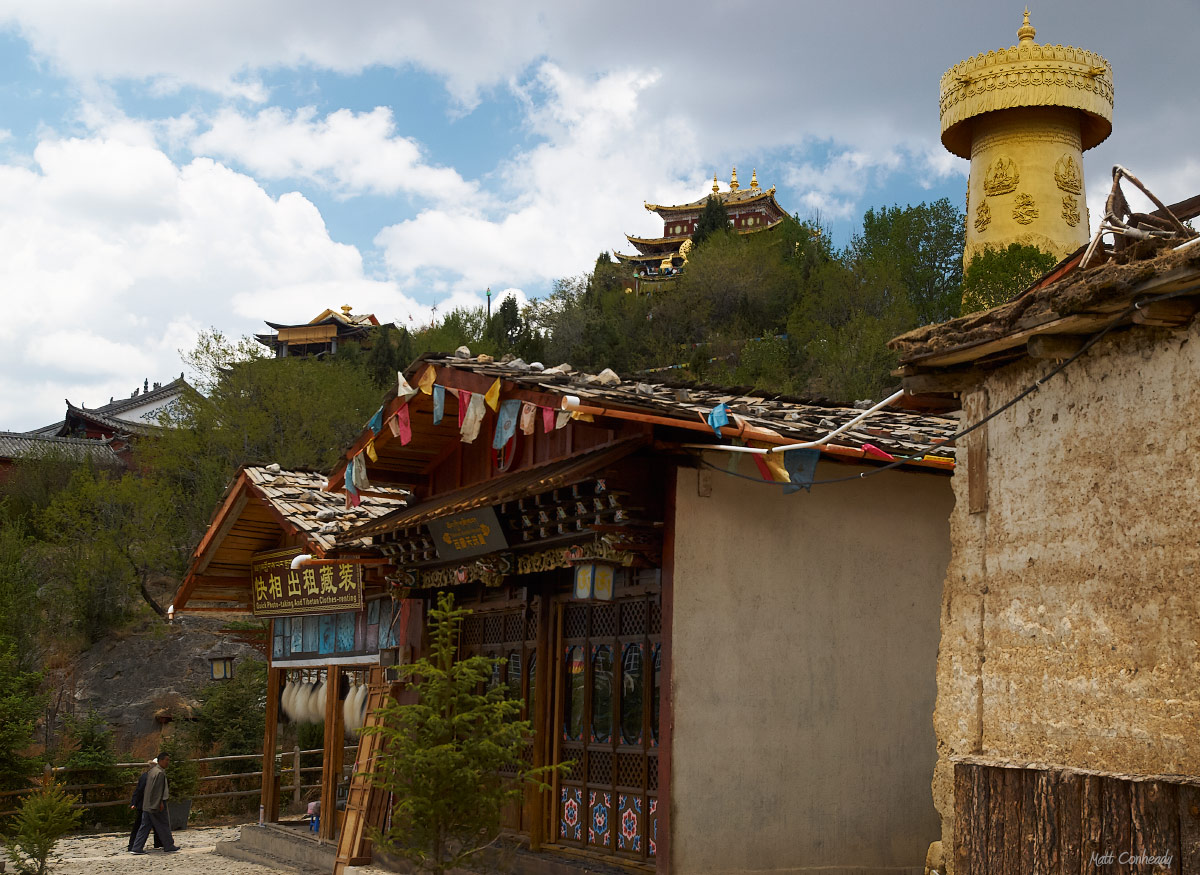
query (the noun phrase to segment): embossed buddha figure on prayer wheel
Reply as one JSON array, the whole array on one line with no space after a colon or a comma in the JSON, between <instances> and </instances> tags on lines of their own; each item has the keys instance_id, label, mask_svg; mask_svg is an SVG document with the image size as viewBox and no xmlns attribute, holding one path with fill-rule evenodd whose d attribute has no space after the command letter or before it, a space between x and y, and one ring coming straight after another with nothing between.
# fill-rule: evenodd
<instances>
[{"instance_id":1,"label":"embossed buddha figure on prayer wheel","mask_svg":"<svg viewBox=\"0 0 1200 875\"><path fill-rule=\"evenodd\" d=\"M1016 46L978 54L953 66L941 77L940 98L941 141L947 150L971 161L968 186L964 267L985 247L1005 248L1012 243L1030 244L1062 258L1089 240L1089 222L1085 204L1082 153L1104 141L1112 131L1113 83L1111 64L1098 54L1069 46L1037 44L1026 7Z\"/></svg>"}]
</instances>

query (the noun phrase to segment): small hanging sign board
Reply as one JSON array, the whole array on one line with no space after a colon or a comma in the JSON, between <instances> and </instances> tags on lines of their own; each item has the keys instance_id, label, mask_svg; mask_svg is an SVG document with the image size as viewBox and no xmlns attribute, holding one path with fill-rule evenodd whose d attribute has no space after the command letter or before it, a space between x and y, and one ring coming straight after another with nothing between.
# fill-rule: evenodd
<instances>
[{"instance_id":1,"label":"small hanging sign board","mask_svg":"<svg viewBox=\"0 0 1200 875\"><path fill-rule=\"evenodd\" d=\"M454 559L480 555L507 549L508 543L501 529L499 520L493 507L487 506L472 511L429 521L427 525L432 535L440 559Z\"/></svg>"},{"instance_id":2,"label":"small hanging sign board","mask_svg":"<svg viewBox=\"0 0 1200 875\"><path fill-rule=\"evenodd\" d=\"M299 547L253 554L251 566L252 614L259 617L274 617L361 610L364 604L364 590L361 566L350 562L290 569L292 559L303 552Z\"/></svg>"}]
</instances>

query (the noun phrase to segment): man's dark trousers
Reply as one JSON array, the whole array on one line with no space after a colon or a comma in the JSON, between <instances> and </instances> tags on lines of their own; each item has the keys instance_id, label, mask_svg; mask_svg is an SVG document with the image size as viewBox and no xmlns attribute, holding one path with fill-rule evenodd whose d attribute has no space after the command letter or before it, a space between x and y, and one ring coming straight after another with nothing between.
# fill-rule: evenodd
<instances>
[{"instance_id":1,"label":"man's dark trousers","mask_svg":"<svg viewBox=\"0 0 1200 875\"><path fill-rule=\"evenodd\" d=\"M142 812L142 817L133 844L132 850L136 852L143 851L147 839L152 829L164 842L164 846L169 849L175 849L167 812L165 808L161 811L154 811L146 810Z\"/></svg>"},{"instance_id":2,"label":"man's dark trousers","mask_svg":"<svg viewBox=\"0 0 1200 875\"><path fill-rule=\"evenodd\" d=\"M130 804L136 814L129 838L127 850L133 851L135 839L142 820L142 807L145 789L147 781L148 771L143 771L137 782ZM154 847L159 848L163 846L159 833L156 828L154 832Z\"/></svg>"}]
</instances>

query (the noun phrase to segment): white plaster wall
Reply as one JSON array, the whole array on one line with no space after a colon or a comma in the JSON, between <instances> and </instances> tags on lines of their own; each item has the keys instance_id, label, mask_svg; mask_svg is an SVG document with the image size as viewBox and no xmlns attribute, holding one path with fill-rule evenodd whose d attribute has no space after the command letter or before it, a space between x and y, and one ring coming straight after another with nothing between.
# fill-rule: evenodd
<instances>
[{"instance_id":1,"label":"white plaster wall","mask_svg":"<svg viewBox=\"0 0 1200 875\"><path fill-rule=\"evenodd\" d=\"M965 448L959 446L959 473L953 478L958 499L952 520L954 558L945 583L936 715L940 756L934 786L948 850L953 836L952 756L966 754L1094 769L1112 773L1200 775L1200 551L1200 344L1195 327L1175 332L1137 328L1107 339L1040 390L988 424L987 511L968 514ZM1051 368L1049 363L1024 362L995 373L984 384L993 410Z\"/></svg>"},{"instance_id":2,"label":"white plaster wall","mask_svg":"<svg viewBox=\"0 0 1200 875\"><path fill-rule=\"evenodd\" d=\"M932 725L941 587L948 559L951 488L947 476L898 472L783 497L780 490L710 472L712 496L698 497L698 470L681 468L678 479L674 577L671 868L679 873L800 872L821 869L826 873L892 871L908 867L919 872L929 843L940 836L929 783L936 754ZM857 472L860 468L821 463L817 479Z\"/></svg>"}]
</instances>

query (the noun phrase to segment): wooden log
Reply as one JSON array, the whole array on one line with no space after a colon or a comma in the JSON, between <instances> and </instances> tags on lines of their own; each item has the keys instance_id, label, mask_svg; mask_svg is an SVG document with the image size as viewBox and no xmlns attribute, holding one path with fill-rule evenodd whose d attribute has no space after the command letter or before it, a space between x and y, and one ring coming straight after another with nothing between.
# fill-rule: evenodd
<instances>
[{"instance_id":1,"label":"wooden log","mask_svg":"<svg viewBox=\"0 0 1200 875\"><path fill-rule=\"evenodd\" d=\"M1034 872L1046 875L1060 875L1061 871L1059 853L1057 788L1058 778L1057 773L1046 770L1037 770L1032 774L1034 806L1034 825L1033 848Z\"/></svg>"},{"instance_id":2,"label":"wooden log","mask_svg":"<svg viewBox=\"0 0 1200 875\"><path fill-rule=\"evenodd\" d=\"M1035 771L1026 769L1021 771L1022 779L1022 820L1020 838L1020 855L1017 873L1036 873L1037 800L1036 795L1037 780Z\"/></svg>"},{"instance_id":3,"label":"wooden log","mask_svg":"<svg viewBox=\"0 0 1200 875\"><path fill-rule=\"evenodd\" d=\"M1125 875L1133 871L1127 862L1123 864L1119 861L1128 858L1132 845L1131 806L1129 782L1106 777L1101 779L1101 830L1100 845L1102 852L1112 856L1112 863L1101 870L1108 875Z\"/></svg>"},{"instance_id":4,"label":"wooden log","mask_svg":"<svg viewBox=\"0 0 1200 875\"><path fill-rule=\"evenodd\" d=\"M1003 773L1002 801L1000 806L994 806L994 816L998 819L1003 819L1005 843L1001 848L992 847L992 855L998 862L998 870L1005 875L1017 875L1021 872L1022 850L1023 846L1022 837L1024 794L1024 770L1012 768L1000 769Z\"/></svg>"},{"instance_id":5,"label":"wooden log","mask_svg":"<svg viewBox=\"0 0 1200 875\"><path fill-rule=\"evenodd\" d=\"M988 767L963 764L955 766L954 780L955 798L954 862L956 875L982 875L987 872L987 843L988 827L987 808L989 781Z\"/></svg>"},{"instance_id":6,"label":"wooden log","mask_svg":"<svg viewBox=\"0 0 1200 875\"><path fill-rule=\"evenodd\" d=\"M1178 812L1180 839L1180 875L1200 875L1200 787L1193 785L1180 785L1178 792Z\"/></svg>"},{"instance_id":7,"label":"wooden log","mask_svg":"<svg viewBox=\"0 0 1200 875\"><path fill-rule=\"evenodd\" d=\"M1131 785L1131 818L1132 854L1135 859L1132 868L1139 875L1168 875L1179 872L1180 838L1178 793L1176 785L1153 781L1137 781ZM1168 856L1170 860L1169 866L1163 864Z\"/></svg>"},{"instance_id":8,"label":"wooden log","mask_svg":"<svg viewBox=\"0 0 1200 875\"><path fill-rule=\"evenodd\" d=\"M1005 790L1007 769L995 768L986 768L988 783L989 815L986 824L986 845L988 849L988 858L982 870L989 873L996 872L1003 872L1003 857L1007 844L1007 836L1005 831L1006 819L1003 815L1006 798Z\"/></svg>"},{"instance_id":9,"label":"wooden log","mask_svg":"<svg viewBox=\"0 0 1200 875\"><path fill-rule=\"evenodd\" d=\"M1058 831L1060 867L1064 875L1079 875L1082 868L1081 854L1083 825L1082 818L1084 777L1073 773L1060 773L1058 777Z\"/></svg>"},{"instance_id":10,"label":"wooden log","mask_svg":"<svg viewBox=\"0 0 1200 875\"><path fill-rule=\"evenodd\" d=\"M1079 352L1087 341L1086 337L1078 335L1050 334L1040 334L1030 338L1027 342L1027 353L1032 359L1047 360L1062 360L1067 359Z\"/></svg>"},{"instance_id":11,"label":"wooden log","mask_svg":"<svg viewBox=\"0 0 1200 875\"><path fill-rule=\"evenodd\" d=\"M919 372L912 368L908 368L914 372L901 378L901 385L910 394L953 393L969 391L979 385L985 377L985 372L976 368L938 371Z\"/></svg>"},{"instance_id":12,"label":"wooden log","mask_svg":"<svg viewBox=\"0 0 1200 875\"><path fill-rule=\"evenodd\" d=\"M1196 313L1197 305L1193 299L1178 298L1141 304L1133 315L1133 321L1137 324L1153 327L1167 327L1174 328L1186 326Z\"/></svg>"},{"instance_id":13,"label":"wooden log","mask_svg":"<svg viewBox=\"0 0 1200 875\"><path fill-rule=\"evenodd\" d=\"M1101 790L1102 778L1094 775L1082 776L1083 786L1081 804L1081 875L1101 875L1107 868L1098 862L1100 857L1106 853L1106 849L1102 847L1102 811Z\"/></svg>"}]
</instances>

